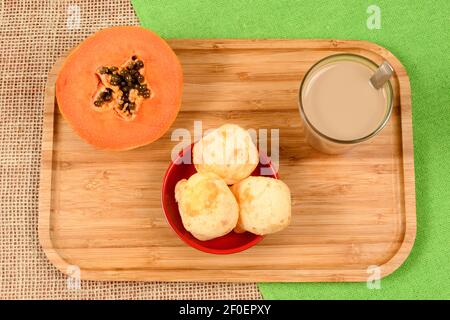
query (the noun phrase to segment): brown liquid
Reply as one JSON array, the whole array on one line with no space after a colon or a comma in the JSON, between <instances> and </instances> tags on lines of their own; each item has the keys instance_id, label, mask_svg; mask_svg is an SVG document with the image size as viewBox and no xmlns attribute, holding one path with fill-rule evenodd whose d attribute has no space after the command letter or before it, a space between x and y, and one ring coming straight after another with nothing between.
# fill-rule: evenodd
<instances>
[{"instance_id":1,"label":"brown liquid","mask_svg":"<svg viewBox=\"0 0 450 320\"><path fill-rule=\"evenodd\" d=\"M302 90L302 103L305 114L311 124L324 135L339 140L353 140L365 137L375 131L383 121L386 115L387 107L387 97L385 88L377 90L369 83L374 71L364 64L353 61L337 61L322 66L312 74Z\"/></svg>"}]
</instances>

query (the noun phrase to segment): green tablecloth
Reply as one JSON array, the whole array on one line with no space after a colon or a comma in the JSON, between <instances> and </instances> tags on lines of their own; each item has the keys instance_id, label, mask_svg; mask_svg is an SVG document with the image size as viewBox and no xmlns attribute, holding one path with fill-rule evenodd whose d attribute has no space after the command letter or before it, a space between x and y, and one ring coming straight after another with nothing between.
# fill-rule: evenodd
<instances>
[{"instance_id":1,"label":"green tablecloth","mask_svg":"<svg viewBox=\"0 0 450 320\"><path fill-rule=\"evenodd\" d=\"M201 0L132 0L133 5L142 25L155 31L166 38L317 38L362 39L375 42L387 48L400 59L407 69L411 81L412 93L417 209L417 235L415 244L410 256L400 269L382 280L380 290L369 290L365 283L277 283L259 284L263 295L267 299L415 299L450 298L450 0L430 1L411 0L331 1L307 0L303 1L269 0L252 1L232 0L213 1ZM372 12L367 12L369 5L377 5L381 10L381 29L369 29L366 22Z\"/></svg>"}]
</instances>

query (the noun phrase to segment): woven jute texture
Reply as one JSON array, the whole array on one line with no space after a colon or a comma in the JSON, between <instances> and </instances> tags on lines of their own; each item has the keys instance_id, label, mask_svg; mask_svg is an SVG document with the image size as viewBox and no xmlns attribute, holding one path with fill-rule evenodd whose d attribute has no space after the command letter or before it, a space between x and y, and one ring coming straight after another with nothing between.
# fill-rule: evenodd
<instances>
[{"instance_id":1,"label":"woven jute texture","mask_svg":"<svg viewBox=\"0 0 450 320\"><path fill-rule=\"evenodd\" d=\"M126 0L104 1L0 0L0 25L1 53L0 76L0 280L0 299L257 299L261 297L255 284L229 283L96 282L82 281L80 290L69 290L67 278L49 263L40 247L37 233L40 154L44 91L48 71L59 56L74 46L91 33L108 26L137 24L138 22L130 3Z\"/></svg>"}]
</instances>

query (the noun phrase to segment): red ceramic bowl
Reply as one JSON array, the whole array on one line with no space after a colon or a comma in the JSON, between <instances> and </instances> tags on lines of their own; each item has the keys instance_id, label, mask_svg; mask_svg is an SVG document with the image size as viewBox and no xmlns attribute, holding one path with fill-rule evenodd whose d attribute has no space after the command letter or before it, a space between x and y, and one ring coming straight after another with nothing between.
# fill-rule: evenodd
<instances>
[{"instance_id":1,"label":"red ceramic bowl","mask_svg":"<svg viewBox=\"0 0 450 320\"><path fill-rule=\"evenodd\" d=\"M176 183L182 179L187 179L197 171L192 163L192 144L181 151L176 160L171 162L167 171L164 177L161 197L162 207L168 222L177 235L187 244L194 248L204 252L216 254L227 254L236 253L247 249L258 243L263 237L249 232L241 233L236 233L233 231L221 237L206 241L202 241L197 239L189 232L184 228L179 211L174 192ZM277 174L268 157L260 154L260 163L251 175L256 176L260 176L260 167L267 167L271 173L268 177L278 179ZM188 152L191 159L190 164L179 164L182 156ZM261 162L268 163L263 165Z\"/></svg>"}]
</instances>

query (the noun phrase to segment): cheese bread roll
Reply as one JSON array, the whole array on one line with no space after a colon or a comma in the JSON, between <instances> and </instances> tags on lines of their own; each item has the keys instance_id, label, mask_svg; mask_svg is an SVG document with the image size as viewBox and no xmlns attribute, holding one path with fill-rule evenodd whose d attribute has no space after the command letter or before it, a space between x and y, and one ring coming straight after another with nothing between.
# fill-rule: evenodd
<instances>
[{"instance_id":1,"label":"cheese bread roll","mask_svg":"<svg viewBox=\"0 0 450 320\"><path fill-rule=\"evenodd\" d=\"M248 231L258 235L263 235L277 232L285 228L289 225L291 217L291 198L290 191L287 185L280 180L267 177L257 176L259 177L251 176L237 184L233 185L231 189L237 200L240 208L239 219L235 231L240 232Z\"/></svg>"},{"instance_id":2,"label":"cheese bread roll","mask_svg":"<svg viewBox=\"0 0 450 320\"><path fill-rule=\"evenodd\" d=\"M204 241L222 236L232 231L236 225L239 214L239 208L236 199L223 179L212 173L196 173L187 180L183 179L178 182L175 188L175 198L177 202L184 227L188 231L197 239Z\"/></svg>"},{"instance_id":3,"label":"cheese bread roll","mask_svg":"<svg viewBox=\"0 0 450 320\"><path fill-rule=\"evenodd\" d=\"M223 179L229 185L236 183L246 178L252 173L259 163L259 155L250 135L247 131L237 125L231 124L226 124L208 134L193 146L193 162L197 171L202 173L211 172L216 174Z\"/></svg>"}]
</instances>

